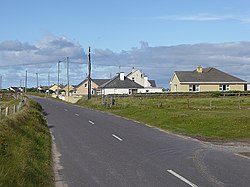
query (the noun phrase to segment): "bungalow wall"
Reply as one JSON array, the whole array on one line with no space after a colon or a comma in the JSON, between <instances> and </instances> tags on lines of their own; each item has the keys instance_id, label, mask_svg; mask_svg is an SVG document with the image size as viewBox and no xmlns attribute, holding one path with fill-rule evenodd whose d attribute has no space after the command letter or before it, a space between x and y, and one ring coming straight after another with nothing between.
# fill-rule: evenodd
<instances>
[{"instance_id":1,"label":"bungalow wall","mask_svg":"<svg viewBox=\"0 0 250 187\"><path fill-rule=\"evenodd\" d=\"M103 95L116 94L129 94L129 89L127 88L115 88L117 89L111 88L106 88L101 90L103 91L101 92Z\"/></svg>"},{"instance_id":2,"label":"bungalow wall","mask_svg":"<svg viewBox=\"0 0 250 187\"><path fill-rule=\"evenodd\" d=\"M142 89L138 89L138 93L162 93L163 91L163 89L161 88L140 88Z\"/></svg>"},{"instance_id":3,"label":"bungalow wall","mask_svg":"<svg viewBox=\"0 0 250 187\"><path fill-rule=\"evenodd\" d=\"M76 89L76 94L79 95L87 95L88 93L88 82L87 81L83 83L78 87ZM93 89L97 88L99 86L97 84L92 81L91 82L92 93L93 93Z\"/></svg>"}]
</instances>

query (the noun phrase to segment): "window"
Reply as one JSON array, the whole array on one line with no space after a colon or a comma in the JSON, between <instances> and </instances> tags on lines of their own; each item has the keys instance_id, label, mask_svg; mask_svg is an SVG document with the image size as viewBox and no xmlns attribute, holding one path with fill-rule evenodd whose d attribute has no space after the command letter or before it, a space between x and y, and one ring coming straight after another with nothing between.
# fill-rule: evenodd
<instances>
[{"instance_id":1,"label":"window","mask_svg":"<svg viewBox=\"0 0 250 187\"><path fill-rule=\"evenodd\" d=\"M134 94L138 93L137 92L137 89L129 89L129 95Z\"/></svg>"},{"instance_id":2,"label":"window","mask_svg":"<svg viewBox=\"0 0 250 187\"><path fill-rule=\"evenodd\" d=\"M192 92L199 92L200 90L200 86L198 85L189 85L189 91Z\"/></svg>"},{"instance_id":3,"label":"window","mask_svg":"<svg viewBox=\"0 0 250 187\"><path fill-rule=\"evenodd\" d=\"M136 78L132 77L132 81L135 81L135 79Z\"/></svg>"},{"instance_id":4,"label":"window","mask_svg":"<svg viewBox=\"0 0 250 187\"><path fill-rule=\"evenodd\" d=\"M88 86L87 82L85 85L84 83L84 87L87 88L87 84Z\"/></svg>"},{"instance_id":5,"label":"window","mask_svg":"<svg viewBox=\"0 0 250 187\"><path fill-rule=\"evenodd\" d=\"M219 88L220 91L229 91L230 89L229 90L229 85L222 84L224 85L220 85Z\"/></svg>"},{"instance_id":6,"label":"window","mask_svg":"<svg viewBox=\"0 0 250 187\"><path fill-rule=\"evenodd\" d=\"M178 90L177 84L176 83L174 86L176 93Z\"/></svg>"}]
</instances>

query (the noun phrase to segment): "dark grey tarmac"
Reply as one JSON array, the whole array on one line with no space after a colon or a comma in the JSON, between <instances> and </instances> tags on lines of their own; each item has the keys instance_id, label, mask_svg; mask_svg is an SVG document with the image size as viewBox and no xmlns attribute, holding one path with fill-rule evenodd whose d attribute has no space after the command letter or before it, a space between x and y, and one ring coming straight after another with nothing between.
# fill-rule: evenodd
<instances>
[{"instance_id":1,"label":"dark grey tarmac","mask_svg":"<svg viewBox=\"0 0 250 187\"><path fill-rule=\"evenodd\" d=\"M156 187L160 186L169 187L179 187L198 186L202 187L217 186L221 186L250 187L250 160L236 155L230 151L220 150L209 147L201 142L179 136L159 130L137 122L109 114L88 109L44 98L30 97L42 105L48 122L48 125L54 137L57 148L61 155L60 160L60 165L64 166L59 172L63 180L69 187L92 186L105 186L109 187L132 186L139 186L144 187L149 186Z\"/></svg>"}]
</instances>

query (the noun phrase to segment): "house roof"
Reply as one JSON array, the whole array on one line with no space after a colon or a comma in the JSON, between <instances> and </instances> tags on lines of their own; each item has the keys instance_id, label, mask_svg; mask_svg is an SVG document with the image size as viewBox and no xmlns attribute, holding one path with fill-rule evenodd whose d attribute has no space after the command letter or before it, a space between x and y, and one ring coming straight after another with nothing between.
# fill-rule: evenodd
<instances>
[{"instance_id":1,"label":"house roof","mask_svg":"<svg viewBox=\"0 0 250 187\"><path fill-rule=\"evenodd\" d=\"M140 85L126 77L124 77L124 80L120 80L119 76L120 75L116 76L112 79L105 83L100 86L100 88L142 88L144 87Z\"/></svg>"},{"instance_id":2,"label":"house roof","mask_svg":"<svg viewBox=\"0 0 250 187\"><path fill-rule=\"evenodd\" d=\"M230 75L215 68L211 67L207 68L203 68L202 70L202 73L197 72L196 70L192 71L175 71L176 76L178 77L179 81L184 83L187 82L207 82L211 83L212 82L216 83L223 82L235 82L243 83L247 82L234 76Z\"/></svg>"},{"instance_id":3,"label":"house roof","mask_svg":"<svg viewBox=\"0 0 250 187\"><path fill-rule=\"evenodd\" d=\"M72 89L70 88L75 89L76 87L76 85L70 85L69 83L69 88ZM61 89L63 90L67 89L67 84Z\"/></svg>"},{"instance_id":4,"label":"house roof","mask_svg":"<svg viewBox=\"0 0 250 187\"><path fill-rule=\"evenodd\" d=\"M99 86L109 81L111 79L90 79ZM79 87L81 85L85 82L89 80L87 79L83 80L82 82L75 86L75 87Z\"/></svg>"},{"instance_id":5,"label":"house roof","mask_svg":"<svg viewBox=\"0 0 250 187\"><path fill-rule=\"evenodd\" d=\"M109 81L111 79L92 79L93 83L94 82L99 86Z\"/></svg>"},{"instance_id":6,"label":"house roof","mask_svg":"<svg viewBox=\"0 0 250 187\"><path fill-rule=\"evenodd\" d=\"M148 80L152 87L156 87L156 84L155 80Z\"/></svg>"},{"instance_id":7,"label":"house roof","mask_svg":"<svg viewBox=\"0 0 250 187\"><path fill-rule=\"evenodd\" d=\"M63 84L59 84L59 87L60 89L64 87L64 85ZM57 87L57 84L54 84L49 87L51 88L55 86Z\"/></svg>"},{"instance_id":8,"label":"house roof","mask_svg":"<svg viewBox=\"0 0 250 187\"><path fill-rule=\"evenodd\" d=\"M17 92L18 92L23 88L17 87L10 87L7 89Z\"/></svg>"}]
</instances>

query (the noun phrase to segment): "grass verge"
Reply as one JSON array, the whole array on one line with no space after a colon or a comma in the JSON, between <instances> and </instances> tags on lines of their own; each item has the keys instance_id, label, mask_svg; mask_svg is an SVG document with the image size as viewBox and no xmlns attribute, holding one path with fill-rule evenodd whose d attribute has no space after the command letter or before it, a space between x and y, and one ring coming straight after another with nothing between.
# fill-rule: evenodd
<instances>
[{"instance_id":1,"label":"grass verge","mask_svg":"<svg viewBox=\"0 0 250 187\"><path fill-rule=\"evenodd\" d=\"M241 141L250 141L250 97L239 97L217 98L159 98L131 97L116 97L115 105L111 107L104 107L102 104L102 98L97 97L90 100L85 98L81 99L77 104L90 108L106 111L122 116L137 120L148 124L180 134L187 135L200 139L211 141L230 141L234 140Z\"/></svg>"},{"instance_id":2,"label":"grass verge","mask_svg":"<svg viewBox=\"0 0 250 187\"><path fill-rule=\"evenodd\" d=\"M51 152L51 138L46 121L41 113L42 109L38 103L28 100L28 102L20 112L13 115L11 115L0 120L0 186L53 186L53 167Z\"/></svg>"}]
</instances>

